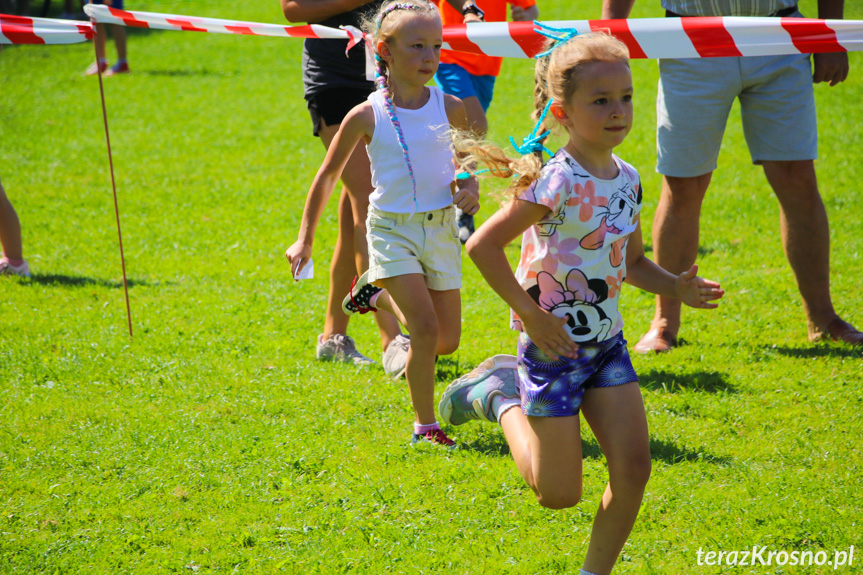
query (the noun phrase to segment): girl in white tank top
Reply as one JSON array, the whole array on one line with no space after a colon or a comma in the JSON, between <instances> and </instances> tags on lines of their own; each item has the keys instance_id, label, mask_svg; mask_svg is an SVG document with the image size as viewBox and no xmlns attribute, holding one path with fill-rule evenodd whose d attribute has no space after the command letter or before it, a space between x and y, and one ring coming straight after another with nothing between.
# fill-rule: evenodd
<instances>
[{"instance_id":1,"label":"girl in white tank top","mask_svg":"<svg viewBox=\"0 0 863 575\"><path fill-rule=\"evenodd\" d=\"M424 0L406 0L385 3L367 27L376 53L378 91L346 116L309 191L297 240L286 252L295 278L310 260L315 228L344 167L360 141L364 141L370 159L374 189L370 199L367 227L369 251L369 270L351 286L342 308L348 313L375 311L378 307L394 314L411 335L411 347L406 370L415 417L411 442L425 441L448 446L455 445L439 427L434 413L435 356L453 353L459 345L461 326L461 250L453 208L454 204L470 215L479 210L477 184L473 177L456 181L449 131L469 129L462 100L426 86L438 69L443 28L436 6Z\"/></svg>"}]
</instances>

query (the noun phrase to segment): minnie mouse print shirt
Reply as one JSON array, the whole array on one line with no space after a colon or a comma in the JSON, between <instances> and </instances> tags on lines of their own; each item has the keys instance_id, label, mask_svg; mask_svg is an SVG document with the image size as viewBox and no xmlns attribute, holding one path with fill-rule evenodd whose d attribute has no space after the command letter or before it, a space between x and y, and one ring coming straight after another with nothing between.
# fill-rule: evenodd
<instances>
[{"instance_id":1,"label":"minnie mouse print shirt","mask_svg":"<svg viewBox=\"0 0 863 575\"><path fill-rule=\"evenodd\" d=\"M592 176L561 147L542 169L540 177L516 199L543 205L550 210L546 216L523 233L520 259L515 275L518 282L540 307L566 320L565 328L576 343L601 342L618 334L624 327L618 308L618 299L626 273L625 254L628 237L636 228L642 205L642 194L639 175L633 166L613 155L618 171L616 179L604 180ZM512 311L511 328L523 332L521 319Z\"/></svg>"}]
</instances>

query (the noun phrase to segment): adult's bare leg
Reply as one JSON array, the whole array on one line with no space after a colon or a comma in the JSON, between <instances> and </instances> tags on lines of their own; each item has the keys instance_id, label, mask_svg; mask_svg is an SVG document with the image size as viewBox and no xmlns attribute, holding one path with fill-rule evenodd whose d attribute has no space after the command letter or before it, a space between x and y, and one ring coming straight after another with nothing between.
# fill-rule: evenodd
<instances>
[{"instance_id":1,"label":"adult's bare leg","mask_svg":"<svg viewBox=\"0 0 863 575\"><path fill-rule=\"evenodd\" d=\"M830 290L829 237L829 225L826 211L818 189L817 179L813 160L799 161L764 161L763 166L766 176L780 203L780 219L783 248L792 270L802 297L809 337L813 341L828 336L856 345L863 345L863 334L839 318L833 306Z\"/></svg>"},{"instance_id":2,"label":"adult's bare leg","mask_svg":"<svg viewBox=\"0 0 863 575\"><path fill-rule=\"evenodd\" d=\"M325 342L332 334L346 334L350 316L344 313L342 309L342 302L344 295L355 275L355 268L353 234L354 227L351 203L347 192L343 189L339 198L338 219L339 230L330 267L329 287L323 335L322 338Z\"/></svg>"},{"instance_id":3,"label":"adult's bare leg","mask_svg":"<svg viewBox=\"0 0 863 575\"><path fill-rule=\"evenodd\" d=\"M701 207L712 176L711 172L700 176L683 178L664 176L660 198L653 222L653 253L655 262L671 273L678 274L690 268L697 258ZM649 330L634 347L634 352L643 353L668 351L675 346L681 325L681 300L657 295L654 319Z\"/></svg>"},{"instance_id":4,"label":"adult's bare leg","mask_svg":"<svg viewBox=\"0 0 863 575\"><path fill-rule=\"evenodd\" d=\"M365 223L369 202L369 196L372 191L369 161L363 144L359 143L348 161L342 174L343 192L349 199L351 214L340 211L339 236L336 247L339 253L334 255L333 261L339 260L338 279L331 268L330 292L328 296L327 322L331 319L331 306L336 306L332 313L344 315L341 309L342 300L349 290L354 275L360 275L368 269L369 262ZM382 350L386 350L391 341L402 332L395 317L387 312L374 314L381 337ZM323 144L328 148L338 130L339 125L327 126L322 120L319 132ZM341 266L347 266L348 259L352 262L351 271L347 273ZM347 319L344 319L344 329L347 329Z\"/></svg>"}]
</instances>

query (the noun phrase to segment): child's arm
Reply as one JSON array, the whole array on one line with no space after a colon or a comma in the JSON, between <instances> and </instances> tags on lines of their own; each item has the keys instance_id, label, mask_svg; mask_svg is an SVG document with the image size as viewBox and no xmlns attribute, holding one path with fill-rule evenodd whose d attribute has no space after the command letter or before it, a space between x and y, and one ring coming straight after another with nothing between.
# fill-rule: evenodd
<instances>
[{"instance_id":1,"label":"child's arm","mask_svg":"<svg viewBox=\"0 0 863 575\"><path fill-rule=\"evenodd\" d=\"M515 200L491 216L471 237L466 246L467 251L487 282L502 299L515 311L532 341L549 357L556 359L560 356L576 358L578 348L563 328L566 320L558 317L541 308L524 290L515 277L503 249L531 226L549 213L549 209L543 205L521 200Z\"/></svg>"},{"instance_id":2,"label":"child's arm","mask_svg":"<svg viewBox=\"0 0 863 575\"><path fill-rule=\"evenodd\" d=\"M312 247L316 228L323 211L337 183L348 160L359 142L363 138L370 138L374 130L374 114L369 102L364 102L351 110L340 125L339 129L329 147L325 158L313 181L306 200L297 241L287 250L285 254L291 265L292 274L295 278L311 257Z\"/></svg>"},{"instance_id":3,"label":"child's arm","mask_svg":"<svg viewBox=\"0 0 863 575\"><path fill-rule=\"evenodd\" d=\"M479 211L479 188L476 176L471 176L467 178L456 180L456 189L453 195L453 203L464 212L469 215L473 215ZM465 132L470 130L467 114L463 102L458 97L447 94L444 95L446 113L452 130Z\"/></svg>"},{"instance_id":4,"label":"child's arm","mask_svg":"<svg viewBox=\"0 0 863 575\"><path fill-rule=\"evenodd\" d=\"M691 307L710 309L715 308L719 305L710 302L721 298L724 293L719 283L696 276L698 268L695 264L687 271L677 276L667 271L646 257L644 252L640 221L639 219L636 230L630 234L626 251L627 275L625 281L634 286L651 293L679 299Z\"/></svg>"}]
</instances>

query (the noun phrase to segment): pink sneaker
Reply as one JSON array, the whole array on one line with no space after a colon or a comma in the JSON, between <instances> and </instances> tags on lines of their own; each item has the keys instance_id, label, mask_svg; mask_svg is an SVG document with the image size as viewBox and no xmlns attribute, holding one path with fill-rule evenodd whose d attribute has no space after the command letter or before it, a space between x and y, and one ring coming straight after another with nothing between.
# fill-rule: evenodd
<instances>
[{"instance_id":1,"label":"pink sneaker","mask_svg":"<svg viewBox=\"0 0 863 575\"><path fill-rule=\"evenodd\" d=\"M105 74L108 68L108 63L106 62L96 63L98 62L93 62L87 69L85 72L85 76L90 76L95 75L100 73Z\"/></svg>"},{"instance_id":2,"label":"pink sneaker","mask_svg":"<svg viewBox=\"0 0 863 575\"><path fill-rule=\"evenodd\" d=\"M109 69L103 74L106 76L111 76L119 74L126 74L130 73L129 66L127 62L117 62Z\"/></svg>"},{"instance_id":3,"label":"pink sneaker","mask_svg":"<svg viewBox=\"0 0 863 575\"><path fill-rule=\"evenodd\" d=\"M25 260L21 265L17 266L13 265L4 257L0 259L0 276L7 275L15 275L27 278L31 278L31 275L28 264Z\"/></svg>"}]
</instances>

